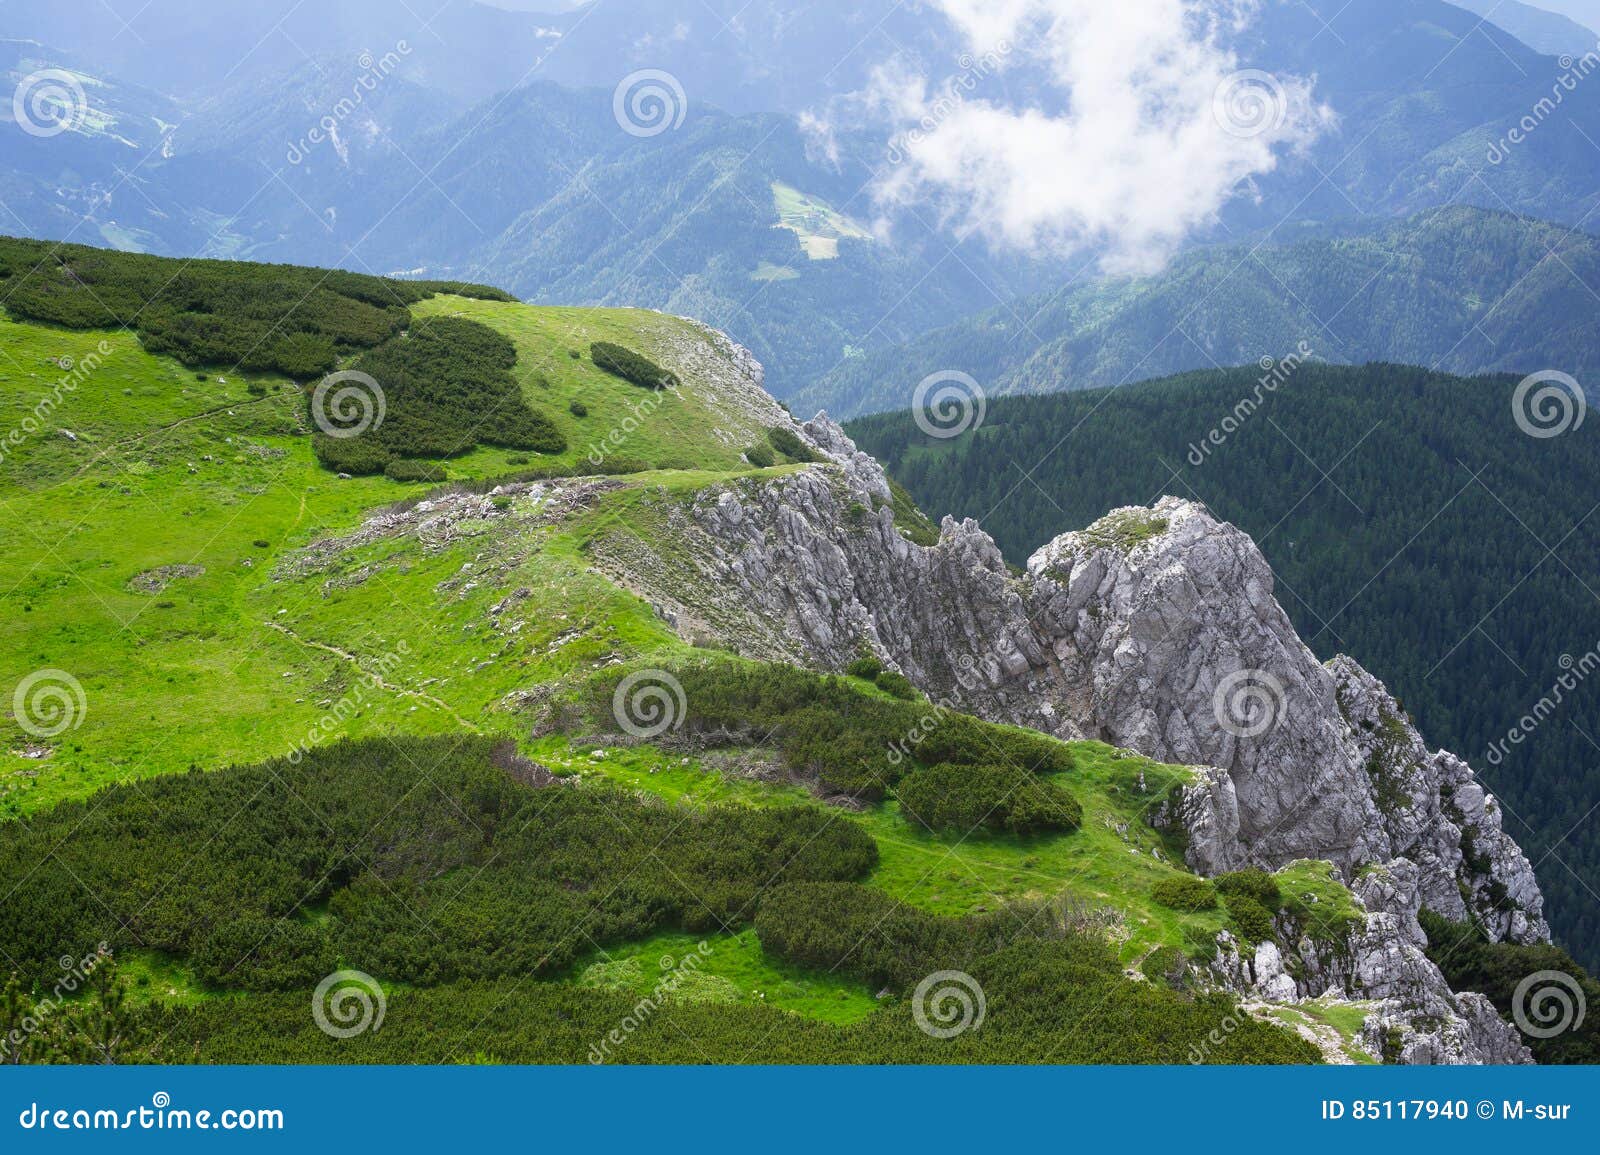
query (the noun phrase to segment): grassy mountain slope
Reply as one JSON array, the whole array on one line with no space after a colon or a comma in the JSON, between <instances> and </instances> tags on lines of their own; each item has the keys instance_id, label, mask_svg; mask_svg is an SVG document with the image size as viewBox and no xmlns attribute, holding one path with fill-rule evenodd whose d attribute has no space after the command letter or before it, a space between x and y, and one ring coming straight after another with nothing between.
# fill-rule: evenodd
<instances>
[{"instance_id":1,"label":"grassy mountain slope","mask_svg":"<svg viewBox=\"0 0 1600 1155\"><path fill-rule=\"evenodd\" d=\"M291 551L333 531L354 529L371 510L427 490L377 477L342 480L316 462L303 393L281 375L190 370L170 358L148 354L126 331L62 330L5 320L1 418L9 429L37 420L37 431L6 452L0 585L7 592L2 665L17 677L45 665L68 669L86 688L89 712L49 759L33 758L25 733L9 735L3 807L12 814L122 778L280 752L310 730L371 666L406 642L404 692L372 693L349 723L363 734L406 720L424 731L456 728L530 676L523 666L562 668L572 658L539 655L477 669L493 652L452 618L431 612L438 584L472 563L479 551L467 540L358 585L280 582L274 575ZM713 361L695 326L663 315L623 310L533 310L497 302L443 296L415 307L419 320L433 313L477 318L516 341L524 392L564 433L567 450L537 458L545 473L593 472L588 456L599 451L618 471L654 466L738 469L743 447L762 439L764 425L719 393L711 373L699 373L642 423L636 417L645 392L569 355L596 340L621 339L668 361L676 348ZM555 590L537 636L544 641L574 629L603 638L621 631L648 647L666 634L649 612L584 570L582 525L568 528L527 561L540 587ZM466 480L526 471L529 455L482 446L445 464L451 477ZM418 687L447 679L450 702ZM483 612L485 598L466 594L462 614ZM50 397L59 399L41 421L32 414ZM90 367L77 377L62 364Z\"/></svg>"},{"instance_id":2,"label":"grassy mountain slope","mask_svg":"<svg viewBox=\"0 0 1600 1155\"><path fill-rule=\"evenodd\" d=\"M547 308L439 292L404 306L407 333L441 316L476 322L511 340L522 394L558 425L567 448L530 457L483 445L441 461L455 481L442 488L333 473L315 458L304 382L149 352L132 332L0 319L0 422L15 430L0 461L0 663L11 706L0 748L0 949L23 985L5 1014L48 994L62 956L112 950L111 986L53 1009L26 1039L27 1059L98 1058L84 1016L111 1015L121 1024L118 1060L582 1061L661 979L660 954L701 959L614 1061L1179 1061L1227 1019L1227 1041L1204 1056L1219 1061L1310 1061L1315 1050L1276 1024L1239 1015L1231 999L1194 996L1168 975L1181 952L1203 950L1232 917L1221 907L1179 910L1159 898L1158 884L1186 880L1180 849L1142 821L1191 772L1109 749L963 720L980 753L950 749L952 763L990 757L1070 794L1082 817L1045 833L933 833L888 799L845 810L819 800L811 759L828 775L889 773L889 743L931 709L862 677L826 678L689 647L640 599L597 575L587 553L597 538L646 533L709 483L797 468L791 460L754 470L744 455L789 420L705 329L659 313ZM929 969L968 967L989 991L988 1026L945 1050L914 1024L912 989ZM390 995L384 1029L340 1047L306 1015L305 990L339 967L369 972ZM669 669L688 687L682 733L641 742L620 732L615 696L627 671ZM677 390L650 391L596 367L587 351L594 341L620 342L675 374ZM1283 872L1284 901L1348 911L1348 893L1310 863ZM843 740L806 754L821 715L845 726ZM18 688L39 672L65 695L51 702ZM871 751L881 768L856 766L845 750ZM184 273L206 280L227 270L201 264Z\"/></svg>"},{"instance_id":3,"label":"grassy mountain slope","mask_svg":"<svg viewBox=\"0 0 1600 1155\"><path fill-rule=\"evenodd\" d=\"M1559 367L1582 378L1599 367L1600 334L1587 285L1600 283L1600 244L1589 234L1506 214L1467 208L1444 208L1380 226L1313 231L1303 239L1192 250L1155 277L1082 283L987 311L889 350L850 360L799 394L796 407L826 407L833 415L887 411L906 406L918 380L941 369L957 368L974 376L990 396L1118 385L1177 372L1283 357L1303 343L1320 359L1354 363L1376 360L1426 364L1451 372L1522 371Z\"/></svg>"},{"instance_id":4,"label":"grassy mountain slope","mask_svg":"<svg viewBox=\"0 0 1600 1155\"><path fill-rule=\"evenodd\" d=\"M1586 677L1600 625L1591 577L1600 561L1600 531L1594 518L1600 463L1592 421L1545 440L1522 434L1513 417L1514 378L1461 379L1398 366L1337 367L1306 363L1266 388L1257 368L1191 375L1127 388L992 401L982 428L952 441L928 441L905 414L862 419L850 429L932 513L979 517L1015 562L1064 529L1087 524L1108 507L1149 501L1164 492L1197 498L1253 536L1275 569L1279 598L1307 642L1323 656L1347 652L1386 681L1433 740L1469 759L1505 805L1507 828L1534 861L1558 939L1591 964L1600 954L1600 922L1590 889L1600 867L1600 832L1578 819L1600 800L1593 740L1600 738L1600 695ZM1508 731L1530 729L1507 744Z\"/></svg>"}]
</instances>

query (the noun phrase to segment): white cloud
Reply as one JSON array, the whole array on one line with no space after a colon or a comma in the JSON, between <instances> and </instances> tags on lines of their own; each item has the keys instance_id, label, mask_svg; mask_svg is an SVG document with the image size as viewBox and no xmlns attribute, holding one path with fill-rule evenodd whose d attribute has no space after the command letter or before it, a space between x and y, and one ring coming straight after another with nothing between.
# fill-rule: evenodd
<instances>
[{"instance_id":1,"label":"white cloud","mask_svg":"<svg viewBox=\"0 0 1600 1155\"><path fill-rule=\"evenodd\" d=\"M1272 171L1284 149L1304 146L1331 121L1331 112L1313 101L1310 80L1247 69L1223 40L1253 16L1254 0L936 0L972 47L961 75L932 82L891 65L877 71L868 98L901 126L877 193L887 205L932 201L949 222L1006 247L1068 251L1096 248L1111 271L1147 271L1160 265L1189 234L1208 223L1249 178ZM1047 78L1059 99L1049 107L1014 107L998 102L994 73L1025 63Z\"/></svg>"}]
</instances>

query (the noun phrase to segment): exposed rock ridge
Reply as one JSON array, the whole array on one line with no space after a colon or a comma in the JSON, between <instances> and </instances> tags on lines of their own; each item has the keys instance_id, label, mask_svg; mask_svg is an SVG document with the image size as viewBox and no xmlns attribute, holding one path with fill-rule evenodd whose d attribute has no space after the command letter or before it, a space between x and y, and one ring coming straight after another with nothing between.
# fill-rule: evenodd
<instances>
[{"instance_id":1,"label":"exposed rock ridge","mask_svg":"<svg viewBox=\"0 0 1600 1155\"><path fill-rule=\"evenodd\" d=\"M909 542L895 525L886 476L825 414L798 427L829 462L778 477L713 486L694 497L679 529L691 564L631 560L625 577L676 618L709 623L719 639L752 656L789 659L836 671L868 648L899 668L932 697L953 699L979 714L1067 736L1095 737L1165 761L1207 767L1176 809L1190 836L1190 865L1206 874L1252 863L1275 868L1299 858L1328 858L1349 878L1364 864L1406 859L1416 864L1420 900L1447 917L1478 916L1493 937L1528 942L1548 939L1539 890L1528 862L1501 827L1500 809L1458 757L1429 750L1383 685L1347 657L1322 665L1302 642L1273 594L1273 575L1253 541L1194 502L1167 497L1152 507L1117 510L1086 530L1062 535L1035 553L1022 575L1009 570L995 544L974 521L945 519L938 542L926 548Z\"/></svg>"},{"instance_id":2,"label":"exposed rock ridge","mask_svg":"<svg viewBox=\"0 0 1600 1155\"><path fill-rule=\"evenodd\" d=\"M1213 969L1226 987L1274 1005L1355 1003L1366 1013L1359 1043L1372 1056L1406 1064L1530 1063L1533 1056L1514 1028L1501 1019L1487 998L1477 993L1453 993L1439 970L1425 955L1426 937L1418 921L1420 886L1416 864L1398 858L1389 864L1367 867L1353 885L1353 895L1367 913L1362 923L1336 939L1321 938L1281 913L1275 920L1274 938L1251 947L1238 943L1228 931L1221 932Z\"/></svg>"}]
</instances>

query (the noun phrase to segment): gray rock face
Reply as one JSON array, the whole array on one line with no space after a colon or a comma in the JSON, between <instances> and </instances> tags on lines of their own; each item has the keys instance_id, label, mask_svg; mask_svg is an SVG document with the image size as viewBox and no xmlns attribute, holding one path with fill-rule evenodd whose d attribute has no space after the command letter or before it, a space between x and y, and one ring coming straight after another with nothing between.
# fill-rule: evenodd
<instances>
[{"instance_id":1,"label":"gray rock face","mask_svg":"<svg viewBox=\"0 0 1600 1155\"><path fill-rule=\"evenodd\" d=\"M1226 931L1220 933L1212 970L1226 988L1269 1003L1352 1004L1365 1014L1359 1043L1374 1056L1405 1063L1528 1063L1532 1056L1514 1028L1504 1022L1481 995L1452 993L1440 970L1425 956L1426 937L1417 920L1420 889L1417 866L1406 859L1364 869L1351 891L1368 913L1341 938L1320 938L1282 913L1274 920L1275 939L1245 949Z\"/></svg>"},{"instance_id":2,"label":"gray rock face","mask_svg":"<svg viewBox=\"0 0 1600 1155\"><path fill-rule=\"evenodd\" d=\"M895 526L883 469L822 414L802 432L831 461L781 478L715 488L697 496L682 530L697 572L630 562L626 578L679 618L699 622L746 653L839 670L866 648L901 670L934 699L952 699L978 714L1066 736L1094 737L1169 762L1211 767L1186 794L1176 816L1190 833L1190 866L1209 874L1251 863L1276 868L1298 858L1328 858L1349 876L1362 864L1405 858L1417 864L1421 901L1448 917L1478 916L1497 938L1547 940L1541 896L1527 860L1501 828L1499 808L1458 758L1429 750L1383 685L1348 658L1318 663L1274 598L1272 572L1251 539L1195 503L1166 497L1150 509L1118 509L1086 530L1062 535L1035 553L1023 576L1011 573L994 543L974 522L945 520L937 545L915 546Z\"/></svg>"}]
</instances>

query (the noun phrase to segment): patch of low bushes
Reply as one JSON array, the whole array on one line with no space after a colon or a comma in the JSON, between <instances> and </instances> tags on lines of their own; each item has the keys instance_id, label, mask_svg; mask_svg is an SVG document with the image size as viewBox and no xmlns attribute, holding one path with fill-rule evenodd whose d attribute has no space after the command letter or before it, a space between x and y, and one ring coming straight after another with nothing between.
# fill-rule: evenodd
<instances>
[{"instance_id":1,"label":"patch of low bushes","mask_svg":"<svg viewBox=\"0 0 1600 1155\"><path fill-rule=\"evenodd\" d=\"M645 388L660 389L675 387L679 382L674 375L643 355L616 343L600 341L591 344L590 351L591 360L595 366L613 375Z\"/></svg>"},{"instance_id":2,"label":"patch of low bushes","mask_svg":"<svg viewBox=\"0 0 1600 1155\"><path fill-rule=\"evenodd\" d=\"M545 414L528 405L512 372L518 355L511 340L482 324L461 318L433 317L390 339L358 358L351 369L375 381L382 399L356 377L308 393L309 415L319 430L314 439L316 453L326 467L354 475L382 472L398 458L443 458L465 453L479 444L554 454L566 449L566 440ZM341 391L349 391L341 406Z\"/></svg>"},{"instance_id":3,"label":"patch of low bushes","mask_svg":"<svg viewBox=\"0 0 1600 1155\"><path fill-rule=\"evenodd\" d=\"M798 463L808 463L822 460L792 429L781 427L774 427L767 432L767 439L773 449L787 457L790 461Z\"/></svg>"},{"instance_id":4,"label":"patch of low bushes","mask_svg":"<svg viewBox=\"0 0 1600 1155\"><path fill-rule=\"evenodd\" d=\"M1151 896L1157 902L1171 909L1189 912L1197 912L1215 909L1218 904L1216 888L1205 879L1190 875L1180 875L1162 879L1152 887Z\"/></svg>"},{"instance_id":5,"label":"patch of low bushes","mask_svg":"<svg viewBox=\"0 0 1600 1155\"><path fill-rule=\"evenodd\" d=\"M984 763L963 765L944 763L912 769L895 788L905 818L937 831L967 834L981 830L1025 835L1074 830L1081 824L1082 812L1079 803L1063 789L1020 768Z\"/></svg>"},{"instance_id":6,"label":"patch of low bushes","mask_svg":"<svg viewBox=\"0 0 1600 1155\"><path fill-rule=\"evenodd\" d=\"M822 788L869 801L879 801L913 766L945 763L1008 765L1039 775L1072 770L1072 752L1066 744L1033 731L984 722L940 704L893 700L863 692L848 678L815 674L784 665L710 661L673 670L684 688L686 708L681 728L685 735L705 740L769 742L778 746L786 766L795 774L817 780ZM592 686L592 711L602 721L610 718L612 694L623 675L619 672L598 679Z\"/></svg>"}]
</instances>

